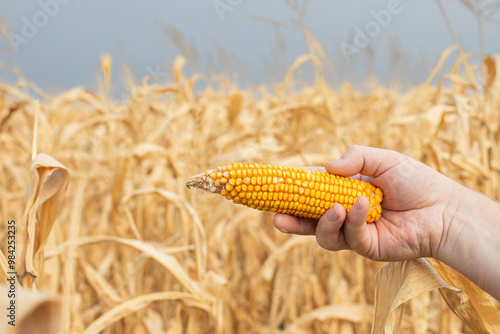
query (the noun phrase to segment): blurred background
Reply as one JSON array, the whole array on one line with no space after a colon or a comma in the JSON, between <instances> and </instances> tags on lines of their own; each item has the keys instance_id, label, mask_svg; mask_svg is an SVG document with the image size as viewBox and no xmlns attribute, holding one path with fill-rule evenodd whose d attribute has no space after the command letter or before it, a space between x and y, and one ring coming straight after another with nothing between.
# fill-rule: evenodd
<instances>
[{"instance_id":1,"label":"blurred background","mask_svg":"<svg viewBox=\"0 0 500 334\"><path fill-rule=\"evenodd\" d=\"M498 53L500 33L497 25L493 24L496 5L494 1L435 1L431 0L335 1L246 1L242 0L184 1L124 1L33 0L29 1L1 1L0 6L0 19L3 24L3 38L0 44L0 78L11 83L18 79L20 74L49 92L55 92L75 86L97 89L96 74L103 53L112 54L113 64L112 82L113 92L118 95L130 87L124 87L125 77L137 80L149 75L161 83L168 81L173 59L181 53L188 59L188 71L225 73L244 87L261 83L272 83L282 79L288 67L297 56L308 53L308 46L303 32L304 24L321 44L331 67L327 75L333 84L349 81L361 85L371 77L376 77L380 83L388 84L392 78L405 87L421 83L427 76L444 49L459 41L465 52ZM308 80L307 71L303 76ZM477 17L482 17L480 25Z\"/></svg>"}]
</instances>

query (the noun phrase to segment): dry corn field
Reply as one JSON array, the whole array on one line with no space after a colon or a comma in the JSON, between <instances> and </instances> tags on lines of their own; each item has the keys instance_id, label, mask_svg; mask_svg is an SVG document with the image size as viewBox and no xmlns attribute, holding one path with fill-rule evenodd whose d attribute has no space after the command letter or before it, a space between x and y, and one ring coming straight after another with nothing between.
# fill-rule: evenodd
<instances>
[{"instance_id":1,"label":"dry corn field","mask_svg":"<svg viewBox=\"0 0 500 334\"><path fill-rule=\"evenodd\" d=\"M314 237L283 235L272 226L272 214L237 206L214 195L186 189L187 177L229 162L250 162L289 166L320 166L341 156L350 145L359 144L396 150L423 162L466 185L499 200L500 196L500 75L500 57L488 57L483 63L473 64L455 50L447 50L426 83L404 92L374 84L366 94L356 90L348 82L335 90L322 80L320 69L312 86L294 80L294 71L305 59L298 59L280 85L242 90L227 80L217 81L198 93L193 88L196 82L206 80L201 76L186 76L182 57L173 62L173 81L167 86L148 85L148 80L130 90L130 98L120 102L111 99L104 88L101 93L76 88L53 97L21 80L16 86L0 84L0 232L2 283L6 285L9 271L7 240L8 223L15 220L17 254L14 267L24 286L17 286L17 333L33 333L34 329L47 333L371 333L494 333L500 331L500 304L454 271L436 261L425 259L387 264L370 261L348 251L329 252L319 248ZM7 330L6 310L8 284L1 289L1 333ZM451 73L443 73L441 65L448 60L456 63Z\"/></svg>"}]
</instances>

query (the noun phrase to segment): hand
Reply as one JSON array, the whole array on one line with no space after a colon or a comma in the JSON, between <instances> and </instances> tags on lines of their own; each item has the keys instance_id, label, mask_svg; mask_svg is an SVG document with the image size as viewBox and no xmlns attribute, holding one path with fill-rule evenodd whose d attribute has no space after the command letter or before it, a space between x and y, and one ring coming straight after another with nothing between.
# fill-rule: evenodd
<instances>
[{"instance_id":1,"label":"hand","mask_svg":"<svg viewBox=\"0 0 500 334\"><path fill-rule=\"evenodd\" d=\"M462 187L455 182L420 162L393 151L359 146L353 146L339 159L325 165L326 172L361 179L382 189L384 196L382 203L382 217L375 223L366 223L370 204L367 198L360 196L347 215L342 205L336 204L331 208L318 220L301 218L280 214L274 215L274 225L282 232L316 236L319 245L328 250L351 249L368 258L380 261L391 261L411 259L422 257L437 257L442 239L449 223L448 219L450 210L458 204L449 202Z\"/></svg>"}]
</instances>

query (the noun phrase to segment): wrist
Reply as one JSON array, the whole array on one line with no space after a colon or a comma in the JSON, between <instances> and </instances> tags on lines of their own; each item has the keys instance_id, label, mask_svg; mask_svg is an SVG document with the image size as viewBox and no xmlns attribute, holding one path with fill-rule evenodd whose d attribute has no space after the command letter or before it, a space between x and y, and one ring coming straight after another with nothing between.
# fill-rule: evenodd
<instances>
[{"instance_id":1,"label":"wrist","mask_svg":"<svg viewBox=\"0 0 500 334\"><path fill-rule=\"evenodd\" d=\"M476 194L467 188L454 182L454 186L450 188L450 194L443 210L443 228L441 237L438 244L437 251L433 253L433 257L440 261L448 264L455 255L455 249L460 242L460 235L464 230L469 219L470 206L471 200L470 196L474 196Z\"/></svg>"},{"instance_id":2,"label":"wrist","mask_svg":"<svg viewBox=\"0 0 500 334\"><path fill-rule=\"evenodd\" d=\"M481 194L457 184L460 188L454 189L448 205L443 215L443 234L435 258L445 263L460 272L500 301L500 286L497 281L500 276L500 268L498 264L498 257L500 253L500 244L497 239L500 234L500 204Z\"/></svg>"}]
</instances>

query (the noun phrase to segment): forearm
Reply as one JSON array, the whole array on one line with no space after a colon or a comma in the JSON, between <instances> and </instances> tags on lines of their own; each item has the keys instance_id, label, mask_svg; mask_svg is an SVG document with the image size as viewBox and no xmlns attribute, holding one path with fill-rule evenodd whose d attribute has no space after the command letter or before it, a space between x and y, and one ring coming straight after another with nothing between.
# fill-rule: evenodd
<instances>
[{"instance_id":1,"label":"forearm","mask_svg":"<svg viewBox=\"0 0 500 334\"><path fill-rule=\"evenodd\" d=\"M460 186L456 201L450 201L449 210L445 215L445 227L437 255L438 259L459 271L498 300L500 299L500 204L474 191Z\"/></svg>"}]
</instances>

